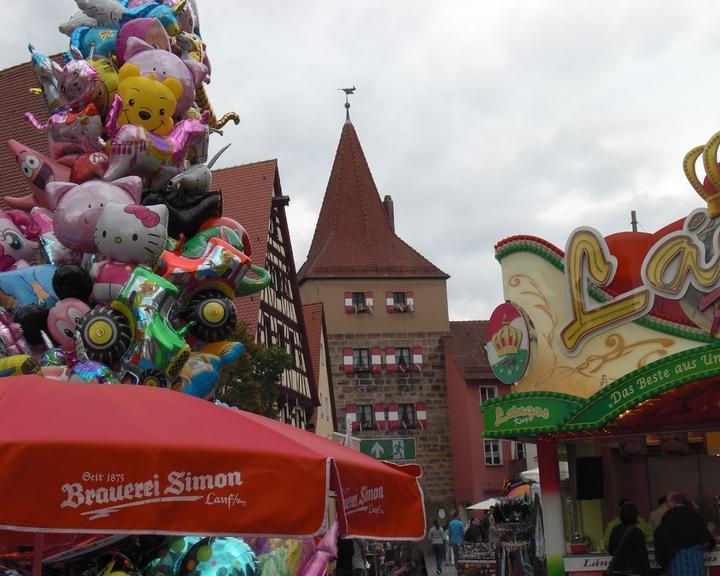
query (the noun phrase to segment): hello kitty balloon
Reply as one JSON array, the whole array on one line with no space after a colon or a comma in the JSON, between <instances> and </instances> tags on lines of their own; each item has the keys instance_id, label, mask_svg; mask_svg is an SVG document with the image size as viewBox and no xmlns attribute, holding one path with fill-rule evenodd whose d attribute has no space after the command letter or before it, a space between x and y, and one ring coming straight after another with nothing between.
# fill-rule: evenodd
<instances>
[{"instance_id":1,"label":"hello kitty balloon","mask_svg":"<svg viewBox=\"0 0 720 576\"><path fill-rule=\"evenodd\" d=\"M149 206L112 204L104 208L97 222L95 233L95 242L98 253L107 259L94 264L91 274L94 276L93 300L103 303L112 301L119 292L137 265L142 264L152 265L164 250L167 240L168 208L163 205Z\"/></svg>"},{"instance_id":2,"label":"hello kitty balloon","mask_svg":"<svg viewBox=\"0 0 720 576\"><path fill-rule=\"evenodd\" d=\"M110 204L128 205L139 202L142 192L142 180L135 175L108 182L93 180L80 184L65 182L52 182L47 185L46 190L50 209L54 210L55 235L64 246L80 252L91 253L95 251L95 230L98 219L103 209Z\"/></svg>"}]
</instances>

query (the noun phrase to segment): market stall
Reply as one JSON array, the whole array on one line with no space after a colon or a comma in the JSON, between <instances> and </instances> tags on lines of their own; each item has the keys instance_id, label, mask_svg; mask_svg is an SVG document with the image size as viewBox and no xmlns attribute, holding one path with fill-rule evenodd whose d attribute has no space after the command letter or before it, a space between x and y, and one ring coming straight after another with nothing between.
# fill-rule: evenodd
<instances>
[{"instance_id":1,"label":"market stall","mask_svg":"<svg viewBox=\"0 0 720 576\"><path fill-rule=\"evenodd\" d=\"M533 236L513 236L496 244L496 257L502 266L505 300L489 320L487 354L497 376L517 385L513 394L484 402L485 438L520 438L537 444L549 574L603 569L607 561L606 525L617 515L619 499L627 498L637 505L641 516L647 518L667 491L679 490L686 494L710 524L720 521L718 418L720 413L720 271L717 239L720 222L717 205L720 175L715 158L718 138L714 136L707 145L692 150L685 159L685 171L690 183L708 205L654 233L622 232L605 237L589 227L578 228L570 235L564 250ZM710 171L704 181L695 171L702 165ZM705 559L709 571L715 564L715 553Z\"/></svg>"}]
</instances>

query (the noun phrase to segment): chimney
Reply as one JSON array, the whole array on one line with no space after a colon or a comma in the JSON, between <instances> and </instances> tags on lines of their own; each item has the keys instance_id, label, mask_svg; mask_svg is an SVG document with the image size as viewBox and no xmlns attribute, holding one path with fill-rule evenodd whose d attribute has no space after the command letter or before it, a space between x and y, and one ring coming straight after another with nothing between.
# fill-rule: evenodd
<instances>
[{"instance_id":1,"label":"chimney","mask_svg":"<svg viewBox=\"0 0 720 576\"><path fill-rule=\"evenodd\" d=\"M392 199L390 195L386 195L383 202L383 206L385 210L388 221L393 232L395 232L394 219L394 207Z\"/></svg>"}]
</instances>

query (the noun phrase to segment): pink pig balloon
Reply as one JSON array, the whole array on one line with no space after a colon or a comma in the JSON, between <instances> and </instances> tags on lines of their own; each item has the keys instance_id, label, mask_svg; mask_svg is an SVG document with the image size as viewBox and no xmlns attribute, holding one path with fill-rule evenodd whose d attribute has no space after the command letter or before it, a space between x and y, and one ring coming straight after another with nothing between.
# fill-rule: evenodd
<instances>
[{"instance_id":1,"label":"pink pig balloon","mask_svg":"<svg viewBox=\"0 0 720 576\"><path fill-rule=\"evenodd\" d=\"M124 205L140 203L142 191L142 180L136 176L129 176L110 182L92 180L78 185L70 182L54 182L47 185L47 192L51 209L55 209L55 235L60 242L70 249L88 253L94 252L96 247L94 238L96 225L102 209L109 204L117 204Z\"/></svg>"}]
</instances>

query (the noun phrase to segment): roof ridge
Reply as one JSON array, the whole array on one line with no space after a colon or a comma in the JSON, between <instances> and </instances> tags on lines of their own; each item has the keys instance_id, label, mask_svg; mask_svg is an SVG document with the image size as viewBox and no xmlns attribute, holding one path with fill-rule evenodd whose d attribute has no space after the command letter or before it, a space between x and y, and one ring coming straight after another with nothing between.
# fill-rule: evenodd
<instances>
[{"instance_id":1,"label":"roof ridge","mask_svg":"<svg viewBox=\"0 0 720 576\"><path fill-rule=\"evenodd\" d=\"M235 166L229 166L221 168L216 168L212 169L213 174L214 173L227 170L231 170L242 167L247 167L256 166L262 164L268 164L273 163L277 164L278 160L276 159L270 159L259 161L234 165Z\"/></svg>"}]
</instances>

